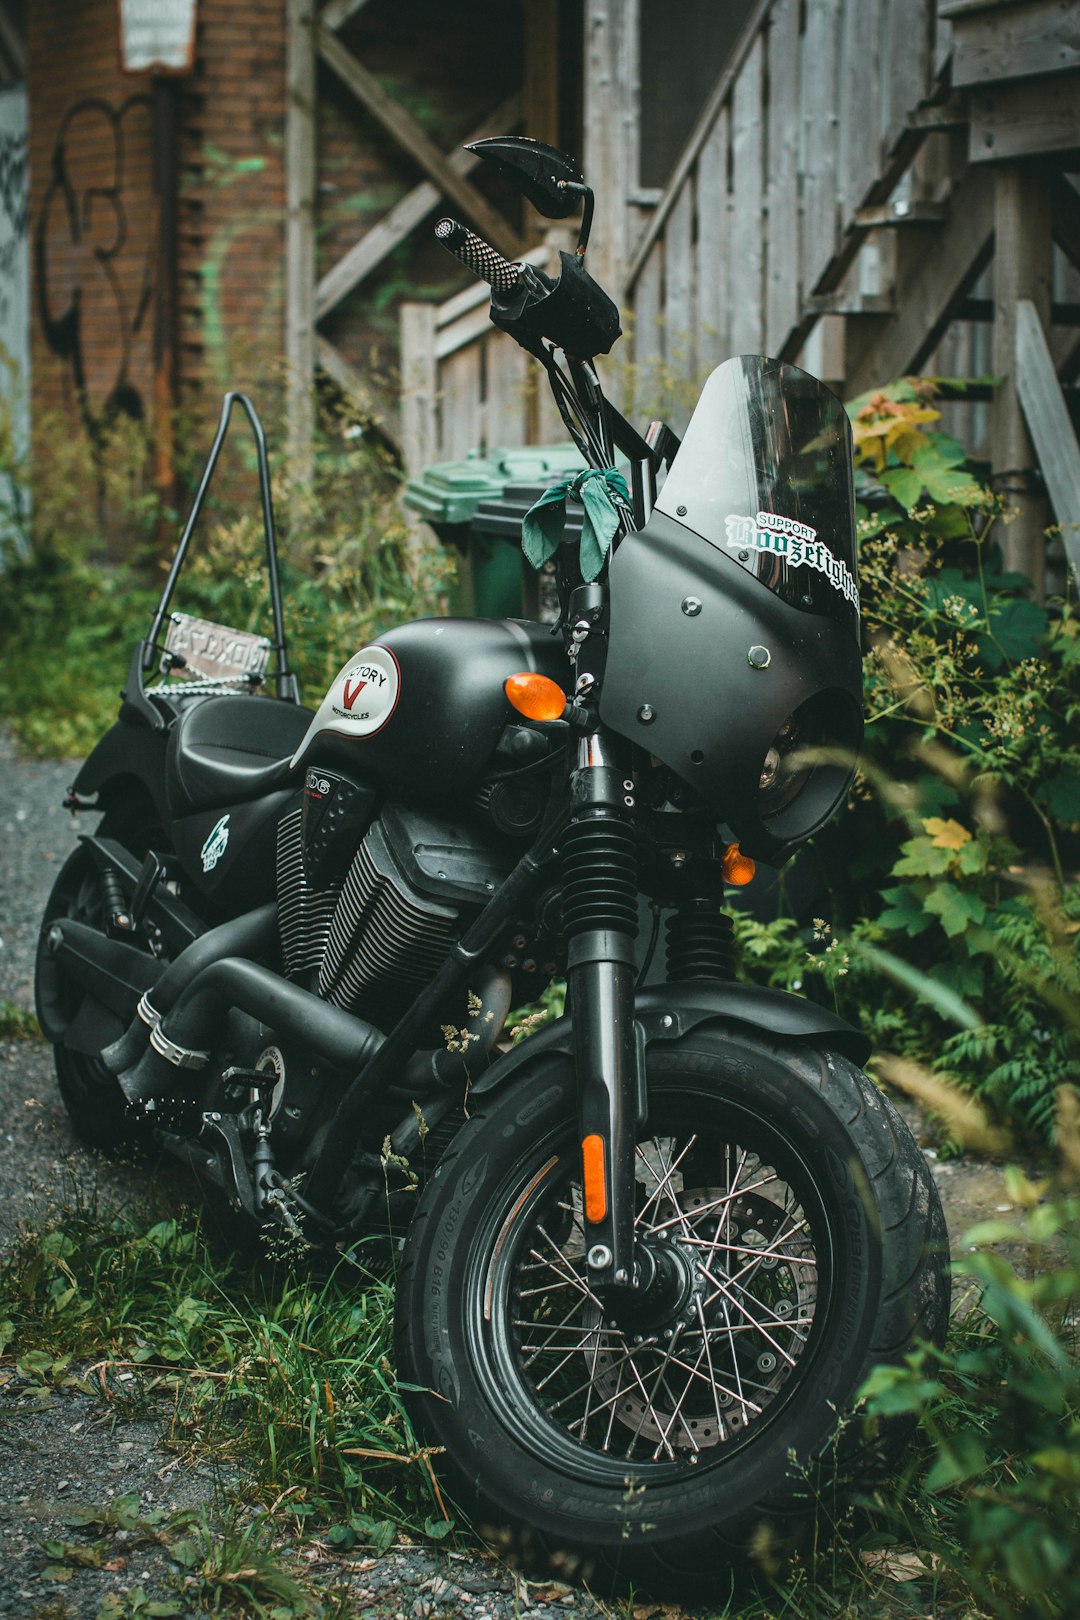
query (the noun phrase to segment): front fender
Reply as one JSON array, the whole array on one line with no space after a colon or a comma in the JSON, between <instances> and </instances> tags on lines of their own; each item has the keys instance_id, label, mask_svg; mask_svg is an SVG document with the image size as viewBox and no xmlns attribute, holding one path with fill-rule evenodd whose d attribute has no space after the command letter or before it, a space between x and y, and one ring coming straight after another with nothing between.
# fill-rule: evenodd
<instances>
[{"instance_id":1,"label":"front fender","mask_svg":"<svg viewBox=\"0 0 1080 1620\"><path fill-rule=\"evenodd\" d=\"M668 985L653 985L637 991L634 1017L644 1030L645 1044L677 1040L703 1024L727 1023L748 1026L780 1039L820 1041L862 1067L871 1053L870 1039L831 1012L793 994L736 982L687 981ZM497 1060L469 1090L472 1098L500 1087L522 1068L551 1052L570 1053L573 1048L572 1017L565 1016L534 1034Z\"/></svg>"}]
</instances>

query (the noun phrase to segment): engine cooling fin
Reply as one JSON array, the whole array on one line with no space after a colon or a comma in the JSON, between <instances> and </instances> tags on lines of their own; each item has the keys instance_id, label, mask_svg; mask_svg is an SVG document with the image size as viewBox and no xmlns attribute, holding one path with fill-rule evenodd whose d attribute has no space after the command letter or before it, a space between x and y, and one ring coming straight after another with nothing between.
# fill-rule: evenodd
<instances>
[{"instance_id":1,"label":"engine cooling fin","mask_svg":"<svg viewBox=\"0 0 1080 1620\"><path fill-rule=\"evenodd\" d=\"M326 999L351 1011L369 1013L383 1023L388 1012L410 1002L446 958L456 932L458 909L418 894L407 882L396 863L380 824L375 823L364 838L348 871L331 922L325 951L319 972L319 993Z\"/></svg>"},{"instance_id":2,"label":"engine cooling fin","mask_svg":"<svg viewBox=\"0 0 1080 1620\"><path fill-rule=\"evenodd\" d=\"M276 865L279 928L287 974L292 978L319 968L325 957L332 921L342 887L340 879L320 891L310 886L305 873L302 847L301 808L297 809L282 818L278 831Z\"/></svg>"}]
</instances>

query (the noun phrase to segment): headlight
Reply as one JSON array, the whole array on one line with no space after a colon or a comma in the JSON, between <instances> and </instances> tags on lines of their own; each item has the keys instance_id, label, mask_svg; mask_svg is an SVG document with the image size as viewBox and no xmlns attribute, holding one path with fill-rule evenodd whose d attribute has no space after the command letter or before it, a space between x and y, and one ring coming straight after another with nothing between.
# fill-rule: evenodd
<instances>
[{"instance_id":1,"label":"headlight","mask_svg":"<svg viewBox=\"0 0 1080 1620\"><path fill-rule=\"evenodd\" d=\"M777 839L802 839L822 823L843 798L851 778L861 727L857 708L844 691L824 691L807 700L786 718L763 756L757 779L757 812L766 830Z\"/></svg>"},{"instance_id":2,"label":"headlight","mask_svg":"<svg viewBox=\"0 0 1080 1620\"><path fill-rule=\"evenodd\" d=\"M759 813L763 816L774 815L792 801L808 780L813 765L802 750L806 745L802 741L796 715L791 715L783 724L766 753L759 777Z\"/></svg>"}]
</instances>

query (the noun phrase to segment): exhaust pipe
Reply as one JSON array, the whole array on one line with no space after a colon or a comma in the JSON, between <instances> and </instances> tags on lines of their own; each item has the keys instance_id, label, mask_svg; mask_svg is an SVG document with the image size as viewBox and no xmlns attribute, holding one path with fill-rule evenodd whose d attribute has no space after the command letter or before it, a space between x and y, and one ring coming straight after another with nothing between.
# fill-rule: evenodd
<instances>
[{"instance_id":1,"label":"exhaust pipe","mask_svg":"<svg viewBox=\"0 0 1080 1620\"><path fill-rule=\"evenodd\" d=\"M53 1044L62 1044L71 1017L64 1014L61 982L75 984L112 1014L124 1020L130 1018L140 994L152 987L162 971L157 959L125 943L108 937L95 928L70 918L58 918L49 923L43 939L37 978L37 1014L43 1033Z\"/></svg>"},{"instance_id":2,"label":"exhaust pipe","mask_svg":"<svg viewBox=\"0 0 1080 1620\"><path fill-rule=\"evenodd\" d=\"M213 962L231 956L260 957L277 943L277 902L270 903L210 930L191 943L160 975L152 986L153 994L145 993L138 1002L135 1018L124 1035L101 1052L101 1058L107 1068L117 1076L134 1067L147 1049L152 1030L173 1007L181 993Z\"/></svg>"},{"instance_id":3,"label":"exhaust pipe","mask_svg":"<svg viewBox=\"0 0 1080 1620\"><path fill-rule=\"evenodd\" d=\"M384 1035L374 1027L252 961L232 957L210 963L179 993L171 1010L149 1030L149 1046L137 1063L117 1076L128 1101L144 1107L175 1090L178 1070L202 1070L208 1065L214 1039L229 1011L235 1008L304 1045L327 1062L354 1073L363 1068L383 1043Z\"/></svg>"}]
</instances>

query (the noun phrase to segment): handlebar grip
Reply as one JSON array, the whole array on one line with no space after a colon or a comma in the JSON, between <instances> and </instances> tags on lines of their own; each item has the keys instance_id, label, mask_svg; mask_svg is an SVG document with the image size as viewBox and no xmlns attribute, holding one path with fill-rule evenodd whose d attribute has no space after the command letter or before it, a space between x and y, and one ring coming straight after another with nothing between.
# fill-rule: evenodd
<instances>
[{"instance_id":1,"label":"handlebar grip","mask_svg":"<svg viewBox=\"0 0 1080 1620\"><path fill-rule=\"evenodd\" d=\"M435 239L477 276L498 291L507 292L515 289L521 276L521 267L507 260L494 248L473 232L452 218L440 219L434 229Z\"/></svg>"}]
</instances>

